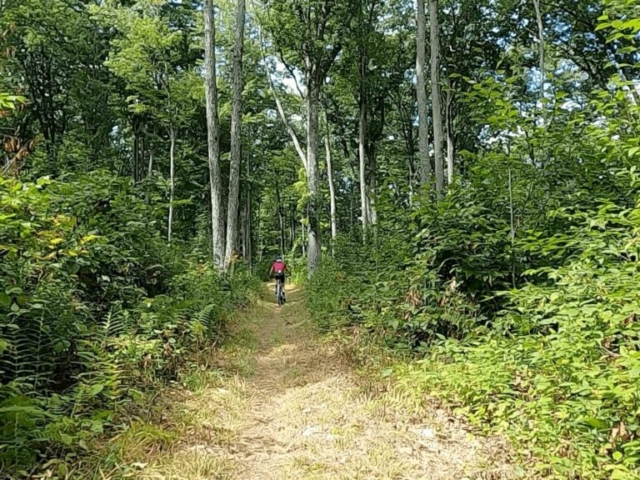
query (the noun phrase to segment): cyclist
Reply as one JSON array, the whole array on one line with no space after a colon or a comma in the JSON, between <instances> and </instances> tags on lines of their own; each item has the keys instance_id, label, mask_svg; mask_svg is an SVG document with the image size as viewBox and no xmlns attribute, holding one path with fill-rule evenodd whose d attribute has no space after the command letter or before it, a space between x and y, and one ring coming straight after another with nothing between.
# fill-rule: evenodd
<instances>
[{"instance_id":1,"label":"cyclist","mask_svg":"<svg viewBox=\"0 0 640 480\"><path fill-rule=\"evenodd\" d=\"M282 283L282 291L283 301L286 302L286 298L284 288L286 272L290 274L290 271L287 265L283 260L281 255L278 255L275 260L272 264L269 272L269 276L272 276L276 281L276 283L279 279ZM276 294L277 292L277 282L276 284Z\"/></svg>"}]
</instances>

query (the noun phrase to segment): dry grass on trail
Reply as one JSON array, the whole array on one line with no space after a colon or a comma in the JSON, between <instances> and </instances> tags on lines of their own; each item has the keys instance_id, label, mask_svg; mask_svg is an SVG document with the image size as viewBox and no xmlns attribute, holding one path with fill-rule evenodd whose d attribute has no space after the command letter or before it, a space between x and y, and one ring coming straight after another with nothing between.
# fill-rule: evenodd
<instances>
[{"instance_id":1,"label":"dry grass on trail","mask_svg":"<svg viewBox=\"0 0 640 480\"><path fill-rule=\"evenodd\" d=\"M444 412L417 405L415 401L390 389L372 395L362 388L360 378L331 345L323 344L310 325L298 292L290 291L288 303L281 310L269 302L262 302L238 323L243 327L236 334L236 340L218 354L216 361L232 376L208 378L199 393L189 395L181 392L169 415L175 438L164 448L155 449L150 461L148 454L135 477L145 480L160 479L190 480L211 479L263 480L362 479L452 479L508 479L516 477L505 459L505 450L500 443L474 436ZM126 457L132 462L141 462L137 452L133 449Z\"/></svg>"}]
</instances>

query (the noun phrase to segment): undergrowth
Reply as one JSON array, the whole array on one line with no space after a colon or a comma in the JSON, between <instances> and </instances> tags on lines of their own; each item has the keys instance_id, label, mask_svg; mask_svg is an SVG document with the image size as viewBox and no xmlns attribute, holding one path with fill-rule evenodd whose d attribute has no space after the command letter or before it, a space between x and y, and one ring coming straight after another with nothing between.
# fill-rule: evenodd
<instances>
[{"instance_id":1,"label":"undergrowth","mask_svg":"<svg viewBox=\"0 0 640 480\"><path fill-rule=\"evenodd\" d=\"M329 332L341 331L349 336L361 360L394 377L403 389L425 399L438 397L487 433L500 433L510 438L524 465L538 478L577 479L635 479L640 465L640 322L640 299L637 288L640 228L640 206L629 209L603 202L597 210L576 214L569 211L554 211L556 218L566 216L567 230L544 239L534 236L519 239L515 246L518 256L530 257L516 289L502 281L491 296L478 296L469 279L486 266L478 265L467 273L459 269L466 261L459 256L448 267L438 253L416 240L403 250L379 234L376 248L358 246L345 239L346 250L339 250L338 262L330 261L308 285L307 302L319 325ZM391 351L396 360L392 368L367 356L381 356L380 352L366 346L368 341ZM380 269L379 258L386 259L387 270ZM499 262L499 257L489 255L485 262ZM413 247L422 251L416 253L403 255ZM368 257L370 263L350 260Z\"/></svg>"},{"instance_id":2,"label":"undergrowth","mask_svg":"<svg viewBox=\"0 0 640 480\"><path fill-rule=\"evenodd\" d=\"M163 214L147 204L129 181L98 172L89 175L69 177L63 181L40 180L33 184L5 178L0 179L0 427L0 478L31 478L41 473L51 478L65 478L90 450L93 440L114 434L153 411L153 399L163 386L177 380L196 353L216 346L224 336L226 319L234 309L250 304L261 284L239 266L232 276L218 276L204 255L184 244L167 245L158 224Z\"/></svg>"}]
</instances>

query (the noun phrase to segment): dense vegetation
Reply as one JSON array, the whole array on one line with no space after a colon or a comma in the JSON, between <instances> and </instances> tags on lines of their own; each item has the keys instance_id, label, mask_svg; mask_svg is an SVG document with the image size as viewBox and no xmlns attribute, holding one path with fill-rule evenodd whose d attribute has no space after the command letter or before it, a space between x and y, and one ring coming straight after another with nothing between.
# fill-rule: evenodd
<instances>
[{"instance_id":1,"label":"dense vegetation","mask_svg":"<svg viewBox=\"0 0 640 480\"><path fill-rule=\"evenodd\" d=\"M420 395L439 396L484 429L506 432L531 468L545 478L634 478L640 465L640 343L638 277L640 118L640 9L634 0L511 1L507 0L353 0L187 1L155 0L0 0L0 131L4 139L0 191L0 468L11 477L35 475L48 460L76 461L97 437L121 430L162 385L179 378L197 352L219 343L229 313L250 301L258 287L251 272L263 276L275 252L286 253L299 279L308 278L307 301L318 323L327 330L355 331L400 355L397 378Z\"/></svg>"},{"instance_id":2,"label":"dense vegetation","mask_svg":"<svg viewBox=\"0 0 640 480\"><path fill-rule=\"evenodd\" d=\"M407 359L394 370L399 381L416 394L442 397L483 429L503 431L513 439L524 459L543 478L636 478L640 462L640 389L640 340L638 282L639 184L636 169L640 151L637 71L638 10L636 5L589 5L573 1L570 14L593 26L591 35L577 33L578 24L568 25L559 5L545 4L546 34L551 37L563 27L563 38L547 42L549 64L545 83L541 88L532 52L518 42L501 53L493 71L483 61L473 76L461 78L452 71L449 77L466 85L457 97L469 119L456 118L463 133L475 128L477 145L456 154L456 175L441 198L420 196L412 205L399 193L397 175L383 173L376 199L378 222L365 233L365 243L355 237L340 237L334 258L310 281L309 308L324 328L359 327L360 333L399 352ZM588 38L593 43L589 54L590 70L567 54ZM608 61L595 61L596 51L614 50ZM605 72L618 64L618 72Z\"/></svg>"}]
</instances>

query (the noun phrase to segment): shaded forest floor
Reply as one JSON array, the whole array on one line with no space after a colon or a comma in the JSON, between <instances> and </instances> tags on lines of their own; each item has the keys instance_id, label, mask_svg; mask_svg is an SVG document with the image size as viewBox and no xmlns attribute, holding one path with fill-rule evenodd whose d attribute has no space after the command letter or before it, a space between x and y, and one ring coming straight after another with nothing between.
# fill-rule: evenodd
<instances>
[{"instance_id":1,"label":"shaded forest floor","mask_svg":"<svg viewBox=\"0 0 640 480\"><path fill-rule=\"evenodd\" d=\"M325 479L506 479L515 477L504 446L500 441L476 436L463 423L427 402L419 402L380 380L380 375L364 374L356 369L335 343L326 341L315 332L303 305L301 291L290 290L287 305L279 310L268 296L256 306L238 316L232 340L214 355L211 366L186 382L190 389L170 392L162 426L142 434L129 433L119 440L122 458L129 466L128 478L153 479L240 479L244 480Z\"/></svg>"}]
</instances>

